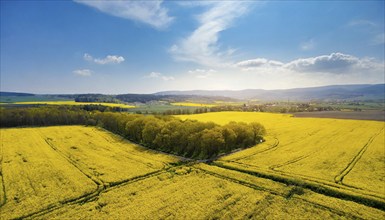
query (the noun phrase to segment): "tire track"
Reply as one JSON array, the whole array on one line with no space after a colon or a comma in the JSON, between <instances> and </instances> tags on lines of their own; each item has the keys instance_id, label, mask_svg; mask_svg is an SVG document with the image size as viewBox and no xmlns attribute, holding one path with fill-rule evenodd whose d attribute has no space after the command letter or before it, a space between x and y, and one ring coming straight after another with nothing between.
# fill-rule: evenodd
<instances>
[{"instance_id":1,"label":"tire track","mask_svg":"<svg viewBox=\"0 0 385 220\"><path fill-rule=\"evenodd\" d=\"M66 205L77 204L83 204L94 200L98 198L100 194L114 189L120 187L139 181L143 180L150 177L158 175L172 168L180 166L186 165L189 161L173 164L169 164L169 166L164 165L164 167L155 171L138 176L114 182L109 182L107 183L89 173L85 171L78 165L76 161L57 148L52 142L50 138L47 138L41 134L39 134L44 140L55 152L66 160L84 175L89 179L96 184L97 188L93 191L82 195L75 198L68 198L63 200L56 203L50 204L46 207L37 211L17 217L14 219L34 218L45 214L61 208Z\"/></svg>"},{"instance_id":2,"label":"tire track","mask_svg":"<svg viewBox=\"0 0 385 220\"><path fill-rule=\"evenodd\" d=\"M0 152L1 153L0 158L0 178L2 179L0 179L2 186L0 190L1 190L3 191L3 195L1 199L0 197L0 208L5 205L7 201L5 185L3 174L3 169L2 171L3 163L3 143L1 143Z\"/></svg>"},{"instance_id":3,"label":"tire track","mask_svg":"<svg viewBox=\"0 0 385 220\"><path fill-rule=\"evenodd\" d=\"M377 198L383 200L384 198L378 195L372 193L376 193L376 192L369 190L356 187L345 184L337 184L332 181L327 181L327 180L307 175L294 173L277 170L272 170L275 172L279 175L284 177L291 178L298 178L298 177L306 181L310 181L314 183L344 190L351 190L352 192L361 194L367 196ZM262 168L257 166L243 163L234 161L226 161L228 162L235 163L245 167L253 167L258 169L262 171L268 172L268 170ZM351 189L353 188L354 190Z\"/></svg>"},{"instance_id":4,"label":"tire track","mask_svg":"<svg viewBox=\"0 0 385 220\"><path fill-rule=\"evenodd\" d=\"M200 168L196 167L194 168L202 171L204 171L203 172L216 177L219 178L235 183L257 190L262 191L266 191L274 195L276 195L284 197L286 195L283 193L277 192L271 189L266 188L264 187L258 186L254 184L241 180L230 177L223 175L210 171Z\"/></svg>"},{"instance_id":5,"label":"tire track","mask_svg":"<svg viewBox=\"0 0 385 220\"><path fill-rule=\"evenodd\" d=\"M341 171L339 175L335 176L334 181L339 184L343 184L342 182L344 178L354 167L361 158L375 138L385 129L383 127L377 134L373 135L357 154L346 167L345 169Z\"/></svg>"},{"instance_id":6,"label":"tire track","mask_svg":"<svg viewBox=\"0 0 385 220\"><path fill-rule=\"evenodd\" d=\"M76 198L72 198L61 201L55 204L52 204L47 207L37 211L15 218L15 219L34 218L38 217L51 212L59 209L67 205L82 204L96 200L101 194L124 186L133 183L144 180L148 178L156 176L161 174L165 172L170 169L177 167L186 165L187 161L186 163L182 163L175 165L170 165L169 167L158 170L142 175L119 181L114 182L110 182L107 184L100 185L95 191L82 195ZM57 150L56 153L60 154ZM81 171L85 176L86 174ZM60 155L62 156L66 158L66 156Z\"/></svg>"},{"instance_id":7,"label":"tire track","mask_svg":"<svg viewBox=\"0 0 385 220\"><path fill-rule=\"evenodd\" d=\"M82 204L92 201L96 200L100 195L101 194L114 189L139 181L158 175L166 171L164 170L159 170L140 176L138 176L118 182L113 185L109 186L106 186L105 188L83 195L79 197L58 202L58 203L50 205L48 207L35 212L31 213L15 218L15 219L34 218L38 217L51 212L59 209L67 205Z\"/></svg>"},{"instance_id":8,"label":"tire track","mask_svg":"<svg viewBox=\"0 0 385 220\"><path fill-rule=\"evenodd\" d=\"M215 177L219 178L238 184L260 191L268 192L271 194L285 198L287 197L287 194L285 193L278 192L274 190L256 185L248 182L237 179L223 175L210 171L200 168L195 167L195 169L198 169L206 173ZM320 204L298 197L292 197L293 199L300 200L304 202L308 203L318 208L329 211L337 215L342 216L347 216L354 219L362 219L361 217L348 213ZM240 171L235 170L233 170L238 172ZM224 168L224 167L219 166L219 167ZM215 163L214 166L216 166Z\"/></svg>"},{"instance_id":9,"label":"tire track","mask_svg":"<svg viewBox=\"0 0 385 220\"><path fill-rule=\"evenodd\" d=\"M278 138L274 137L275 141L271 146L266 149L261 150L249 155L242 157L237 158L232 161L236 161L241 160L252 157L258 154L273 150L274 150L278 147L279 143L279 142Z\"/></svg>"},{"instance_id":10,"label":"tire track","mask_svg":"<svg viewBox=\"0 0 385 220\"><path fill-rule=\"evenodd\" d=\"M307 154L309 155L304 155L293 159L280 164L276 164L276 165L269 166L269 170L270 169L274 171L276 171L275 169L291 164L295 163L310 156L311 155L313 154Z\"/></svg>"},{"instance_id":11,"label":"tire track","mask_svg":"<svg viewBox=\"0 0 385 220\"><path fill-rule=\"evenodd\" d=\"M96 184L98 188L103 188L107 186L108 184L105 183L100 179L88 173L81 169L79 165L74 160L69 157L55 146L51 141L49 138L44 138L43 136L43 138L48 145L56 152L65 159L78 170L85 175L85 176Z\"/></svg>"},{"instance_id":12,"label":"tire track","mask_svg":"<svg viewBox=\"0 0 385 220\"><path fill-rule=\"evenodd\" d=\"M347 192L350 190L342 189L337 187L315 182L311 180L299 179L294 177L266 172L245 170L216 162L212 164L212 165L227 169L236 171L244 173L258 177L272 180L278 182L284 183L284 184L297 186L308 189L316 193L341 199L351 201L362 204L367 206L385 211L385 202L383 198L378 199L378 198L360 193L355 192L354 194Z\"/></svg>"}]
</instances>

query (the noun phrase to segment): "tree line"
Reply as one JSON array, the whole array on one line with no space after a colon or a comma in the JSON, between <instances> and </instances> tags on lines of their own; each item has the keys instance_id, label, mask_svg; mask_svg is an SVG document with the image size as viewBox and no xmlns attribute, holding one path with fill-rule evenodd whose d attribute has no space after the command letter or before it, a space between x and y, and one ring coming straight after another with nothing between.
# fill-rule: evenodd
<instances>
[{"instance_id":1,"label":"tree line","mask_svg":"<svg viewBox=\"0 0 385 220\"><path fill-rule=\"evenodd\" d=\"M235 149L251 147L263 141L263 136L266 132L264 127L261 124L254 122L248 124L241 122L231 122L223 126L210 122L201 122L194 120L183 120L170 116L132 114L128 113L91 111L87 111L76 106L70 107L59 106L59 107L21 108L0 109L0 127L32 126L67 125L88 125L99 126L107 130L120 135L136 143L140 144L149 148L190 158L205 159L213 158L219 154L230 152Z\"/></svg>"},{"instance_id":2,"label":"tree line","mask_svg":"<svg viewBox=\"0 0 385 220\"><path fill-rule=\"evenodd\" d=\"M308 112L321 111L338 111L341 109L339 108L329 106L325 107L319 106L315 107L309 104L296 104L289 106L280 103L274 104L269 103L265 104L254 104L250 105L246 104L240 105L221 105L210 107L205 107L197 108L187 113L181 112L181 110L168 110L162 114L168 115L191 114L198 114L210 112L236 111L247 112L261 112L284 113Z\"/></svg>"}]
</instances>

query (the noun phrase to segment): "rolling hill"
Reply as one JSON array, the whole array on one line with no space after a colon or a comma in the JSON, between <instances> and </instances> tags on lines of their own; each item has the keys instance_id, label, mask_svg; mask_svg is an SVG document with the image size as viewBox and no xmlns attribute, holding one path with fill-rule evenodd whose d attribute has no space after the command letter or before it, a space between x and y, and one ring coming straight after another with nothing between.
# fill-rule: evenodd
<instances>
[{"instance_id":1,"label":"rolling hill","mask_svg":"<svg viewBox=\"0 0 385 220\"><path fill-rule=\"evenodd\" d=\"M318 87L300 88L273 90L254 89L236 90L201 90L179 91L164 91L151 94L122 94L116 95L94 94L62 94L50 95L23 93L0 92L0 99L5 101L5 97L34 97L44 99L73 99L84 102L134 102L167 101L171 101L178 102L187 100L224 101L234 101L234 99L247 100L254 99L264 101L284 101L288 100L297 101L308 101L312 100L323 101L356 101L381 100L385 100L385 84L359 84L355 85L334 85Z\"/></svg>"},{"instance_id":2,"label":"rolling hill","mask_svg":"<svg viewBox=\"0 0 385 220\"><path fill-rule=\"evenodd\" d=\"M202 90L180 91L169 91L154 93L158 95L179 95L218 96L224 96L239 99L255 99L267 101L276 100L287 100L287 99L300 101L319 100L373 100L384 99L385 95L385 84L376 84L374 85L366 84L360 85L336 85L317 87L274 90L252 89L240 90L236 91L230 90Z\"/></svg>"}]
</instances>

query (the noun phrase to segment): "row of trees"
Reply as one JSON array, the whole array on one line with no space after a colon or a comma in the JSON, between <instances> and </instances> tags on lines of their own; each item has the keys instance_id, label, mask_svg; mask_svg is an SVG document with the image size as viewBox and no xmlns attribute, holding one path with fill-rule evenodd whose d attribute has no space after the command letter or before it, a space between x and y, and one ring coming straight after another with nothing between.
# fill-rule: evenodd
<instances>
[{"instance_id":1,"label":"row of trees","mask_svg":"<svg viewBox=\"0 0 385 220\"><path fill-rule=\"evenodd\" d=\"M91 114L77 106L60 106L56 107L52 106L47 106L45 107L16 108L0 109L0 127L8 127L31 126L40 126L63 125L86 125L91 118Z\"/></svg>"},{"instance_id":2,"label":"row of trees","mask_svg":"<svg viewBox=\"0 0 385 220\"><path fill-rule=\"evenodd\" d=\"M186 157L204 159L212 158L222 153L226 153L239 148L247 148L263 141L263 136L265 133L265 129L260 123L249 123L231 122L223 126L210 122L202 122L190 120L183 120L170 116L158 116L111 112L106 112L94 111L90 112L77 107L62 107L19 108L11 109L0 109L0 127L29 126L66 125L76 124L77 125L97 125L122 136L132 141L153 149Z\"/></svg>"},{"instance_id":3,"label":"row of trees","mask_svg":"<svg viewBox=\"0 0 385 220\"><path fill-rule=\"evenodd\" d=\"M300 104L294 104L289 106L281 103L273 104L245 105L247 104L241 105L227 105L217 106L206 108L208 107L195 109L193 113L195 114L211 112L233 111L254 112L263 112L284 113L307 112L322 111L333 111L341 109L329 106L325 107L319 106L315 107L311 105L299 103Z\"/></svg>"},{"instance_id":4,"label":"row of trees","mask_svg":"<svg viewBox=\"0 0 385 220\"><path fill-rule=\"evenodd\" d=\"M131 114L123 114L107 112L105 113L96 113L94 117L99 125L108 130L121 135L134 142L139 143L150 148L191 158L211 158L221 153L226 153L239 148L247 148L263 141L263 136L266 132L264 127L260 124L255 122L249 124L238 122L231 122L227 125L221 126L211 122L202 122L190 120L183 121L174 117Z\"/></svg>"}]
</instances>

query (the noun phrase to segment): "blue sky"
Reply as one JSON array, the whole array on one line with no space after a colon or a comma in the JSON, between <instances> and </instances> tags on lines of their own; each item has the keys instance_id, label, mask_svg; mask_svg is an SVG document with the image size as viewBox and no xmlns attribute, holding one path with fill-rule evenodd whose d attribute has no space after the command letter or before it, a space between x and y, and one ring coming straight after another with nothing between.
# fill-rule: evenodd
<instances>
[{"instance_id":1,"label":"blue sky","mask_svg":"<svg viewBox=\"0 0 385 220\"><path fill-rule=\"evenodd\" d=\"M1 91L12 91L42 93L149 93L168 90L217 89L277 89L318 86L335 84L384 83L384 1L198 1L41 1L7 1L1 1Z\"/></svg>"}]
</instances>

